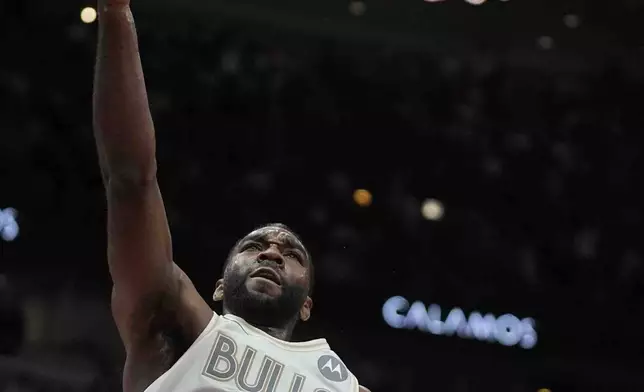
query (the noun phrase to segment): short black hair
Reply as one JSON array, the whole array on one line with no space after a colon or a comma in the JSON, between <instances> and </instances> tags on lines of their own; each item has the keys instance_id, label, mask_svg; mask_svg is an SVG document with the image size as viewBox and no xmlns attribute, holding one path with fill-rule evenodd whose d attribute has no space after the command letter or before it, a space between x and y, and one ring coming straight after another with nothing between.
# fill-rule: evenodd
<instances>
[{"instance_id":1,"label":"short black hair","mask_svg":"<svg viewBox=\"0 0 644 392\"><path fill-rule=\"evenodd\" d=\"M309 288L308 295L312 296L314 284L314 267L312 258L308 250L301 239L301 237L292 229L288 226L282 223L269 223L257 227L251 231L251 232L267 228L277 228L287 232L294 236L302 245L304 247L305 255L308 259L309 279ZM224 272L237 250L241 243L246 237L246 235L236 242L230 251L227 259L224 265Z\"/></svg>"}]
</instances>

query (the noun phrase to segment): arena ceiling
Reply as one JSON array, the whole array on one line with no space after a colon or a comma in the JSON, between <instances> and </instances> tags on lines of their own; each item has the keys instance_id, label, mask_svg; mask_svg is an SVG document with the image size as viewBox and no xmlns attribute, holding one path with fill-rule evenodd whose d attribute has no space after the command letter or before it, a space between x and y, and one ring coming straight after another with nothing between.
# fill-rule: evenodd
<instances>
[{"instance_id":1,"label":"arena ceiling","mask_svg":"<svg viewBox=\"0 0 644 392\"><path fill-rule=\"evenodd\" d=\"M639 22L644 14L644 2L637 0L625 0L602 2L583 0L547 1L499 0L390 0L312 1L278 0L271 1L247 0L240 1L216 0L205 2L194 0L165 0L161 2L153 0L139 0L139 5L147 10L157 10L176 19L178 9L197 16L206 23L213 23L221 17L239 19L257 24L292 29L349 37L394 40L398 43L444 50L468 48L473 45L485 49L541 49L545 46L555 49L572 49L583 52L643 51L644 45L644 30ZM471 2L484 2L473 6Z\"/></svg>"}]
</instances>

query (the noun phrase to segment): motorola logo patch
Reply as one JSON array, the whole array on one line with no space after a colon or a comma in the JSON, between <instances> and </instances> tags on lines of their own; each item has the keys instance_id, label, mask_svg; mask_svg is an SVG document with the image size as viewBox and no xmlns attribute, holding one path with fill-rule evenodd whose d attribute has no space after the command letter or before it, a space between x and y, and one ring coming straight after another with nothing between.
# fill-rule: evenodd
<instances>
[{"instance_id":1,"label":"motorola logo patch","mask_svg":"<svg viewBox=\"0 0 644 392\"><path fill-rule=\"evenodd\" d=\"M327 379L331 381L337 382L341 382L345 381L348 377L348 371L344 364L337 358L333 356L329 355L322 355L318 360L318 368L321 374Z\"/></svg>"}]
</instances>

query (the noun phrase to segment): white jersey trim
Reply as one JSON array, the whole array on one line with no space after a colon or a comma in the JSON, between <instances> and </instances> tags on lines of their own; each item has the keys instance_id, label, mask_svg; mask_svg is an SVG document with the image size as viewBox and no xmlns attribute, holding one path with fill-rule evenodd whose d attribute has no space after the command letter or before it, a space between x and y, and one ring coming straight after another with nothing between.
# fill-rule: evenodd
<instances>
[{"instance_id":1,"label":"white jersey trim","mask_svg":"<svg viewBox=\"0 0 644 392\"><path fill-rule=\"evenodd\" d=\"M360 392L360 386L359 381L358 381L356 376L352 373L351 374L353 386L352 387L353 391L358 392Z\"/></svg>"},{"instance_id":2,"label":"white jersey trim","mask_svg":"<svg viewBox=\"0 0 644 392\"><path fill-rule=\"evenodd\" d=\"M222 317L237 324L249 335L258 335L275 345L285 350L292 351L318 351L322 350L326 351L330 350L330 347L325 339L321 338L303 342L291 342L280 340L257 328L251 325L240 317L231 314L227 314Z\"/></svg>"}]
</instances>

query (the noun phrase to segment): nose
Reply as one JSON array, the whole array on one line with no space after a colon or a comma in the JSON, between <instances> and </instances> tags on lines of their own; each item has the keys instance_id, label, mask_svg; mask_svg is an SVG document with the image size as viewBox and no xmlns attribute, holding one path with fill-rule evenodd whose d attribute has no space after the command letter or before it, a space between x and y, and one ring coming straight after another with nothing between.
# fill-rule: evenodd
<instances>
[{"instance_id":1,"label":"nose","mask_svg":"<svg viewBox=\"0 0 644 392\"><path fill-rule=\"evenodd\" d=\"M265 261L271 261L278 264L280 266L284 264L284 260L282 255L277 246L273 245L267 248L259 254L258 258L260 262Z\"/></svg>"}]
</instances>

